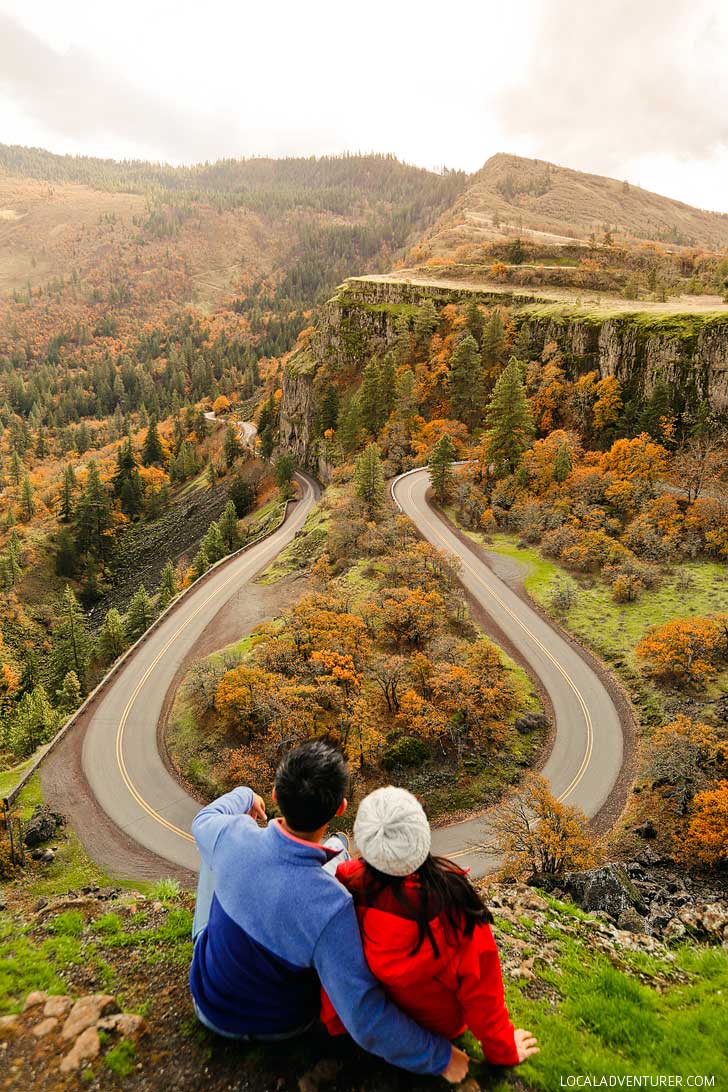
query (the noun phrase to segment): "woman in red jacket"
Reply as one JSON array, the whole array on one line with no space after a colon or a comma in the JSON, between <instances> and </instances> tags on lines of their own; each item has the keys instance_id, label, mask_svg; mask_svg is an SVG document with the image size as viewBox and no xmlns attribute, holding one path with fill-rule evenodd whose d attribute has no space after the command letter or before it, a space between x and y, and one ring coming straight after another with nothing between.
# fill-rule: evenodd
<instances>
[{"instance_id":1,"label":"woman in red jacket","mask_svg":"<svg viewBox=\"0 0 728 1092\"><path fill-rule=\"evenodd\" d=\"M485 1059L497 1065L516 1065L539 1051L531 1033L513 1027L506 1008L498 952L490 927L493 918L462 870L446 859L430 854L430 828L423 810L411 793L391 786L374 791L360 804L353 832L362 859L345 861L335 873L352 894L357 910L365 956L372 971L395 1003L422 1026L453 1040L468 1027L481 1043ZM342 1034L344 1030L325 992L322 1001L322 1018L331 1034Z\"/></svg>"}]
</instances>

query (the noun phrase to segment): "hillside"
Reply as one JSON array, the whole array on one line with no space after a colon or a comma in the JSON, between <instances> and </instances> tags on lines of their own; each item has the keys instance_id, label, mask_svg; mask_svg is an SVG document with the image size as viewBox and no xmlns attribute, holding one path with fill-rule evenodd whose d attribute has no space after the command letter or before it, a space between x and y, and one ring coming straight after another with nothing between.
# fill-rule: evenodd
<instances>
[{"instance_id":1,"label":"hillside","mask_svg":"<svg viewBox=\"0 0 728 1092\"><path fill-rule=\"evenodd\" d=\"M469 179L469 185L427 235L427 246L435 256L452 256L459 246L500 241L518 235L530 241L551 245L586 244L592 234L599 238L608 230L618 241L651 240L669 245L715 249L728 246L728 215L703 211L622 181L578 171L546 162L500 153L488 160L482 169Z\"/></svg>"}]
</instances>

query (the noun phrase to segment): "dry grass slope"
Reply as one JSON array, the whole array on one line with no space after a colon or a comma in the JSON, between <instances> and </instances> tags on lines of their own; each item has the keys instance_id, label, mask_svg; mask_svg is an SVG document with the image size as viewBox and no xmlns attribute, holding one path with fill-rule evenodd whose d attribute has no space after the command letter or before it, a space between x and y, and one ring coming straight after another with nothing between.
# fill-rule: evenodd
<instances>
[{"instance_id":1,"label":"dry grass slope","mask_svg":"<svg viewBox=\"0 0 728 1092\"><path fill-rule=\"evenodd\" d=\"M592 232L600 236L608 228L616 239L650 239L669 244L717 249L728 246L728 215L703 211L618 180L582 172L541 161L500 153L490 158L455 204L433 227L428 240L434 253L441 256L450 255L458 246L499 240L519 234L524 238L548 244L587 241Z\"/></svg>"}]
</instances>

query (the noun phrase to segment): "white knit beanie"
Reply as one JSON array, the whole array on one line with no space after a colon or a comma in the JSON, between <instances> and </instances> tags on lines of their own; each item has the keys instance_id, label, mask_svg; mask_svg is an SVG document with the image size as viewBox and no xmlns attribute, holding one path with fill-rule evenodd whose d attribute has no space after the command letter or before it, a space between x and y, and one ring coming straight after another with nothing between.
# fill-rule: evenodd
<instances>
[{"instance_id":1,"label":"white knit beanie","mask_svg":"<svg viewBox=\"0 0 728 1092\"><path fill-rule=\"evenodd\" d=\"M405 789L388 786L376 790L367 796L359 806L354 825L354 838L359 851L366 862L382 873L395 876L406 876L417 871L430 853L431 835L429 824L423 809L415 797Z\"/></svg>"}]
</instances>

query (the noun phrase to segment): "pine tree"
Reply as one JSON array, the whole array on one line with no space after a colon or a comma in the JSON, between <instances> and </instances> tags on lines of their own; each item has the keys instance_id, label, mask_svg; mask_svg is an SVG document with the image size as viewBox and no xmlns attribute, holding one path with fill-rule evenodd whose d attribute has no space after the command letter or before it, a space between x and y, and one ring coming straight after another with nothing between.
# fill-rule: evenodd
<instances>
[{"instance_id":1,"label":"pine tree","mask_svg":"<svg viewBox=\"0 0 728 1092\"><path fill-rule=\"evenodd\" d=\"M131 518L136 517L142 511L144 503L144 488L132 446L131 440L128 436L117 452L117 458L116 467L112 482L114 492L119 500L122 511Z\"/></svg>"},{"instance_id":2,"label":"pine tree","mask_svg":"<svg viewBox=\"0 0 728 1092\"><path fill-rule=\"evenodd\" d=\"M81 455L85 454L91 446L91 434L85 421L82 421L75 434L75 444L77 452Z\"/></svg>"},{"instance_id":3,"label":"pine tree","mask_svg":"<svg viewBox=\"0 0 728 1092\"><path fill-rule=\"evenodd\" d=\"M111 608L106 615L98 636L98 652L103 662L108 665L118 658L124 651L127 646L127 641L124 623L121 615L117 609Z\"/></svg>"},{"instance_id":4,"label":"pine tree","mask_svg":"<svg viewBox=\"0 0 728 1092\"><path fill-rule=\"evenodd\" d=\"M33 753L38 746L52 737L60 722L59 716L53 709L43 686L39 683L31 691L24 693L18 704L11 728L10 734L13 750L18 757L24 757Z\"/></svg>"},{"instance_id":5,"label":"pine tree","mask_svg":"<svg viewBox=\"0 0 728 1092\"><path fill-rule=\"evenodd\" d=\"M455 416L471 429L475 428L481 423L484 409L484 379L482 365L477 343L473 335L467 335L458 342L451 357L448 387L450 399Z\"/></svg>"},{"instance_id":6,"label":"pine tree","mask_svg":"<svg viewBox=\"0 0 728 1092\"><path fill-rule=\"evenodd\" d=\"M470 302L466 311L466 327L470 334L475 339L479 351L482 345L485 328L485 319L481 308L473 297Z\"/></svg>"},{"instance_id":7,"label":"pine tree","mask_svg":"<svg viewBox=\"0 0 728 1092\"><path fill-rule=\"evenodd\" d=\"M444 503L452 486L453 478L452 467L456 454L455 448L449 435L445 433L436 444L428 460L428 466L431 484L439 503Z\"/></svg>"},{"instance_id":8,"label":"pine tree","mask_svg":"<svg viewBox=\"0 0 728 1092\"><path fill-rule=\"evenodd\" d=\"M210 562L203 545L201 545L193 561L192 570L193 578L197 579L203 575L210 567Z\"/></svg>"},{"instance_id":9,"label":"pine tree","mask_svg":"<svg viewBox=\"0 0 728 1092\"><path fill-rule=\"evenodd\" d=\"M30 521L36 510L36 504L33 490L29 475L26 473L22 481L20 501L23 518L27 521Z\"/></svg>"},{"instance_id":10,"label":"pine tree","mask_svg":"<svg viewBox=\"0 0 728 1092\"><path fill-rule=\"evenodd\" d=\"M213 564L221 559L225 555L226 551L220 528L217 522L213 521L210 525L202 541L202 546L207 556L209 563Z\"/></svg>"},{"instance_id":11,"label":"pine tree","mask_svg":"<svg viewBox=\"0 0 728 1092\"><path fill-rule=\"evenodd\" d=\"M370 444L356 461L354 475L356 494L365 504L371 517L382 507L384 500L384 477L379 449L376 444Z\"/></svg>"},{"instance_id":12,"label":"pine tree","mask_svg":"<svg viewBox=\"0 0 728 1092\"><path fill-rule=\"evenodd\" d=\"M77 552L82 556L87 556L97 563L108 561L113 552L114 541L112 533L113 521L111 502L107 491L101 479L96 462L92 458L88 465L88 477L75 509L74 522Z\"/></svg>"},{"instance_id":13,"label":"pine tree","mask_svg":"<svg viewBox=\"0 0 728 1092\"><path fill-rule=\"evenodd\" d=\"M241 537L238 522L238 518L234 501L230 499L225 508L219 522L220 531L225 545L226 552L230 553L238 549L241 544Z\"/></svg>"},{"instance_id":14,"label":"pine tree","mask_svg":"<svg viewBox=\"0 0 728 1092\"><path fill-rule=\"evenodd\" d=\"M381 365L376 359L372 359L366 366L363 373L362 383L358 395L359 410L361 422L373 438L378 435L385 421L384 410L381 399Z\"/></svg>"},{"instance_id":15,"label":"pine tree","mask_svg":"<svg viewBox=\"0 0 728 1092\"><path fill-rule=\"evenodd\" d=\"M397 391L397 379L394 355L390 352L385 356L380 369L380 398L382 406L383 423L385 423L395 408Z\"/></svg>"},{"instance_id":16,"label":"pine tree","mask_svg":"<svg viewBox=\"0 0 728 1092\"><path fill-rule=\"evenodd\" d=\"M572 471L572 459L571 452L567 444L561 444L558 449L554 461L554 478L557 483L563 483Z\"/></svg>"},{"instance_id":17,"label":"pine tree","mask_svg":"<svg viewBox=\"0 0 728 1092\"><path fill-rule=\"evenodd\" d=\"M339 405L338 393L333 384L329 384L325 392L321 405L321 425L322 431L335 430L337 426Z\"/></svg>"},{"instance_id":18,"label":"pine tree","mask_svg":"<svg viewBox=\"0 0 728 1092\"><path fill-rule=\"evenodd\" d=\"M421 349L425 348L428 344L439 323L437 310L432 299L428 298L422 306L418 308L414 321L414 332L418 345Z\"/></svg>"},{"instance_id":19,"label":"pine tree","mask_svg":"<svg viewBox=\"0 0 728 1092\"><path fill-rule=\"evenodd\" d=\"M499 310L493 310L484 328L481 350L483 364L488 373L492 374L497 365L502 363L506 347L505 329Z\"/></svg>"},{"instance_id":20,"label":"pine tree","mask_svg":"<svg viewBox=\"0 0 728 1092\"><path fill-rule=\"evenodd\" d=\"M125 625L126 635L129 640L134 641L144 633L153 620L153 612L152 603L144 585L140 584L129 604L126 616Z\"/></svg>"},{"instance_id":21,"label":"pine tree","mask_svg":"<svg viewBox=\"0 0 728 1092\"><path fill-rule=\"evenodd\" d=\"M69 671L74 671L82 687L85 688L86 673L92 652L92 641L87 631L83 612L71 587L66 584L59 611L59 618L52 631L51 672L57 686L61 686L64 678Z\"/></svg>"},{"instance_id":22,"label":"pine tree","mask_svg":"<svg viewBox=\"0 0 728 1092\"><path fill-rule=\"evenodd\" d=\"M160 610L165 610L176 596L178 592L177 578L174 566L170 559L166 563L161 575L158 597L158 606ZM234 514L234 508L231 501L228 507L233 507L233 516ZM225 513L229 510L226 508Z\"/></svg>"},{"instance_id":23,"label":"pine tree","mask_svg":"<svg viewBox=\"0 0 728 1092\"><path fill-rule=\"evenodd\" d=\"M70 715L81 704L82 694L82 689L78 677L74 671L69 671L64 678L61 688L55 692L56 706L59 711L66 715Z\"/></svg>"},{"instance_id":24,"label":"pine tree","mask_svg":"<svg viewBox=\"0 0 728 1092\"><path fill-rule=\"evenodd\" d=\"M497 381L486 414L486 424L488 429L487 448L487 458L494 464L497 477L504 477L516 470L525 451L530 447L535 431L533 419L526 395L520 362L513 356Z\"/></svg>"},{"instance_id":25,"label":"pine tree","mask_svg":"<svg viewBox=\"0 0 728 1092\"><path fill-rule=\"evenodd\" d=\"M275 475L276 483L280 490L285 493L289 492L295 471L295 462L292 454L283 454L277 460L275 466Z\"/></svg>"},{"instance_id":26,"label":"pine tree","mask_svg":"<svg viewBox=\"0 0 728 1092\"><path fill-rule=\"evenodd\" d=\"M13 483L17 488L20 484L24 474L24 467L17 450L14 448L11 455L10 468L10 476Z\"/></svg>"},{"instance_id":27,"label":"pine tree","mask_svg":"<svg viewBox=\"0 0 728 1092\"><path fill-rule=\"evenodd\" d=\"M237 427L233 424L229 424L225 432L223 451L225 462L228 469L232 467L234 463L243 453L243 448L241 444Z\"/></svg>"},{"instance_id":28,"label":"pine tree","mask_svg":"<svg viewBox=\"0 0 728 1092\"><path fill-rule=\"evenodd\" d=\"M207 464L205 475L208 488L215 488L217 481L217 476L215 467L211 459Z\"/></svg>"},{"instance_id":29,"label":"pine tree","mask_svg":"<svg viewBox=\"0 0 728 1092\"><path fill-rule=\"evenodd\" d=\"M340 424L338 432L338 437L343 449L347 453L354 451L359 445L362 427L358 395L354 395L349 400L343 412L340 416Z\"/></svg>"},{"instance_id":30,"label":"pine tree","mask_svg":"<svg viewBox=\"0 0 728 1092\"><path fill-rule=\"evenodd\" d=\"M158 422L157 415L154 413L150 419L142 449L141 459L144 466L163 465L165 461L164 452L158 431Z\"/></svg>"},{"instance_id":31,"label":"pine tree","mask_svg":"<svg viewBox=\"0 0 728 1092\"><path fill-rule=\"evenodd\" d=\"M60 517L62 522L68 523L72 520L74 507L74 497L77 486L77 481L74 469L71 465L67 465L64 469L60 497Z\"/></svg>"},{"instance_id":32,"label":"pine tree","mask_svg":"<svg viewBox=\"0 0 728 1092\"><path fill-rule=\"evenodd\" d=\"M255 501L255 492L250 483L240 476L236 476L231 483L228 489L228 495L235 507L236 514L239 519L246 515L251 509Z\"/></svg>"}]
</instances>

